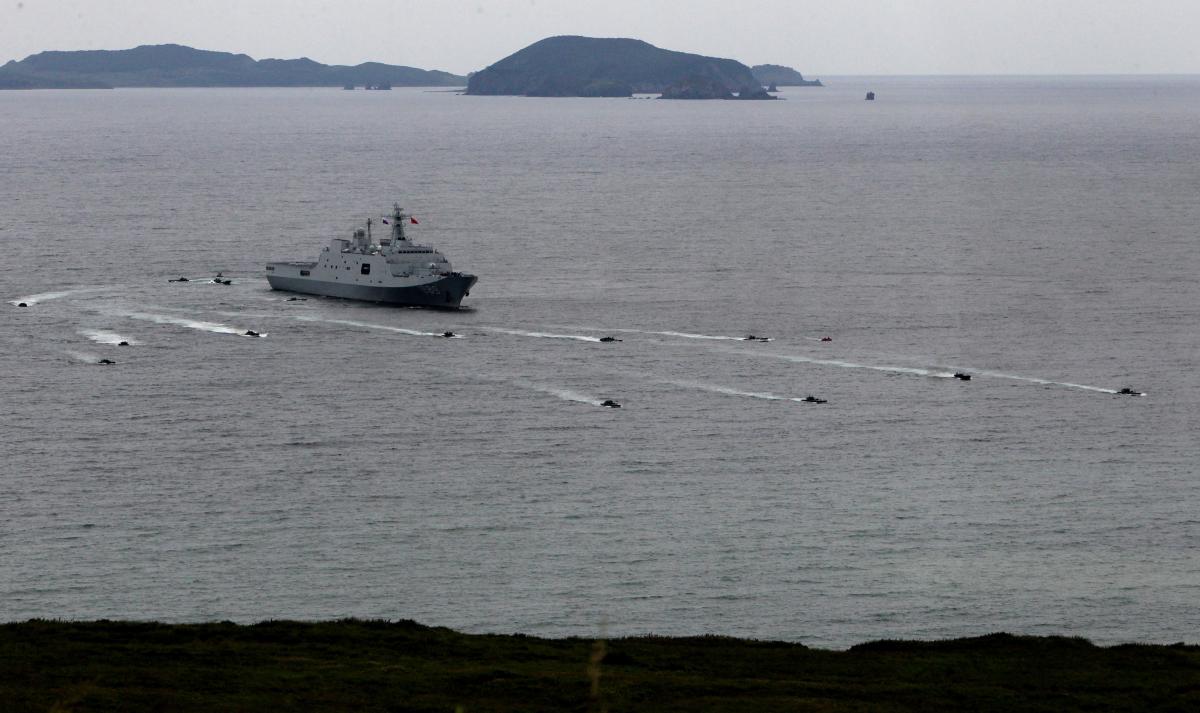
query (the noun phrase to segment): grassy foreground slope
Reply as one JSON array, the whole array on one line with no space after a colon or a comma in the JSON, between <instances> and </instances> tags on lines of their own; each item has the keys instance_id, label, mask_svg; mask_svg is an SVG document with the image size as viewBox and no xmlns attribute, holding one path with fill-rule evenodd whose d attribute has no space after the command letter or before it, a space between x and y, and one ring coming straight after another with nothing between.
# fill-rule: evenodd
<instances>
[{"instance_id":1,"label":"grassy foreground slope","mask_svg":"<svg viewBox=\"0 0 1200 713\"><path fill-rule=\"evenodd\" d=\"M841 652L810 649L801 645L714 637L684 638L644 637L595 642L581 639L542 639L518 635L468 635L412 622L343 621L320 623L270 622L249 626L226 623L175 625L148 623L35 621L0 625L0 709L7 711L211 711L302 710L411 711L974 711L1200 711L1200 647L1129 645L1101 648L1080 639L996 635L931 643L875 642Z\"/></svg>"}]
</instances>

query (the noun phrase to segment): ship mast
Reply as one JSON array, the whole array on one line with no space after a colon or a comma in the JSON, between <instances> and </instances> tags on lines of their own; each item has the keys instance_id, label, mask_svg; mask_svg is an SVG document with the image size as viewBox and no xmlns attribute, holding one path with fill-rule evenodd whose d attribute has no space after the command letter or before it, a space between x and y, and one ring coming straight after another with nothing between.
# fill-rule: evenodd
<instances>
[{"instance_id":1,"label":"ship mast","mask_svg":"<svg viewBox=\"0 0 1200 713\"><path fill-rule=\"evenodd\" d=\"M406 217L398 203L394 203L394 211L392 215L392 233L393 245L398 241L406 240L405 231L405 219Z\"/></svg>"}]
</instances>

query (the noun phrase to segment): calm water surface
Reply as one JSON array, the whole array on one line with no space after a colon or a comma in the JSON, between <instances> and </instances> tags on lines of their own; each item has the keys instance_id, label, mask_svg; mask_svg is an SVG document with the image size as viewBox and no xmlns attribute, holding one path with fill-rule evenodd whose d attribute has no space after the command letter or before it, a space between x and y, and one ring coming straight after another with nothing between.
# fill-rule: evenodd
<instances>
[{"instance_id":1,"label":"calm water surface","mask_svg":"<svg viewBox=\"0 0 1200 713\"><path fill-rule=\"evenodd\" d=\"M42 617L175 620L361 617L409 618L464 630L552 635L725 633L840 647L871 638L965 636L997 630L1082 635L1102 642L1196 640L1200 593L1199 372L1200 78L832 79L826 89L791 89L774 103L472 97L418 90L134 90L0 92L0 359L0 621ZM266 260L305 259L398 199L419 218L412 233L481 278L462 312L428 312L318 299L290 303L261 277ZM179 275L203 279L222 270L235 284L168 283ZM772 336L769 344L738 341L746 333ZM1148 395L1115 396L1125 385Z\"/></svg>"}]
</instances>

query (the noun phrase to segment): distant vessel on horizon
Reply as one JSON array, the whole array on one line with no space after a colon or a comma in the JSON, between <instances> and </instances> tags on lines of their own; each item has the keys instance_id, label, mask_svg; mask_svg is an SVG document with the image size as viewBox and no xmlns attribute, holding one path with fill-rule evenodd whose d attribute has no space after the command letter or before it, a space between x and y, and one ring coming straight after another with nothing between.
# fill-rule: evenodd
<instances>
[{"instance_id":1,"label":"distant vessel on horizon","mask_svg":"<svg viewBox=\"0 0 1200 713\"><path fill-rule=\"evenodd\" d=\"M419 245L409 240L405 233L406 223L417 224L417 220L404 212L397 202L390 218L382 221L391 226L391 237L373 241L370 218L364 228L356 228L351 239L333 238L313 262L273 262L266 265L267 281L273 289L308 294L398 305L456 309L477 280L476 275L454 271L444 255L430 246Z\"/></svg>"}]
</instances>

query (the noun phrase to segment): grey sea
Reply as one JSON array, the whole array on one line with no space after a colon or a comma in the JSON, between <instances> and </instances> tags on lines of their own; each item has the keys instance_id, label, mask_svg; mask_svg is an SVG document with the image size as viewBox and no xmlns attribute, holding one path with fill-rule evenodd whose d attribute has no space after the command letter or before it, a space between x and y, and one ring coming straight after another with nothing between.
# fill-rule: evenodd
<instances>
[{"instance_id":1,"label":"grey sea","mask_svg":"<svg viewBox=\"0 0 1200 713\"><path fill-rule=\"evenodd\" d=\"M240 89L0 92L0 621L35 617L185 621L360 617L407 619L469 631L591 636L717 633L843 647L868 639L957 637L997 631L1086 636L1098 642L1200 642L1200 288L1200 77L829 78L825 89L786 89L776 103L466 97L452 92ZM293 301L265 283L265 262L306 259L398 201L420 221L410 232L480 278L460 311L425 311L317 298Z\"/></svg>"}]
</instances>

